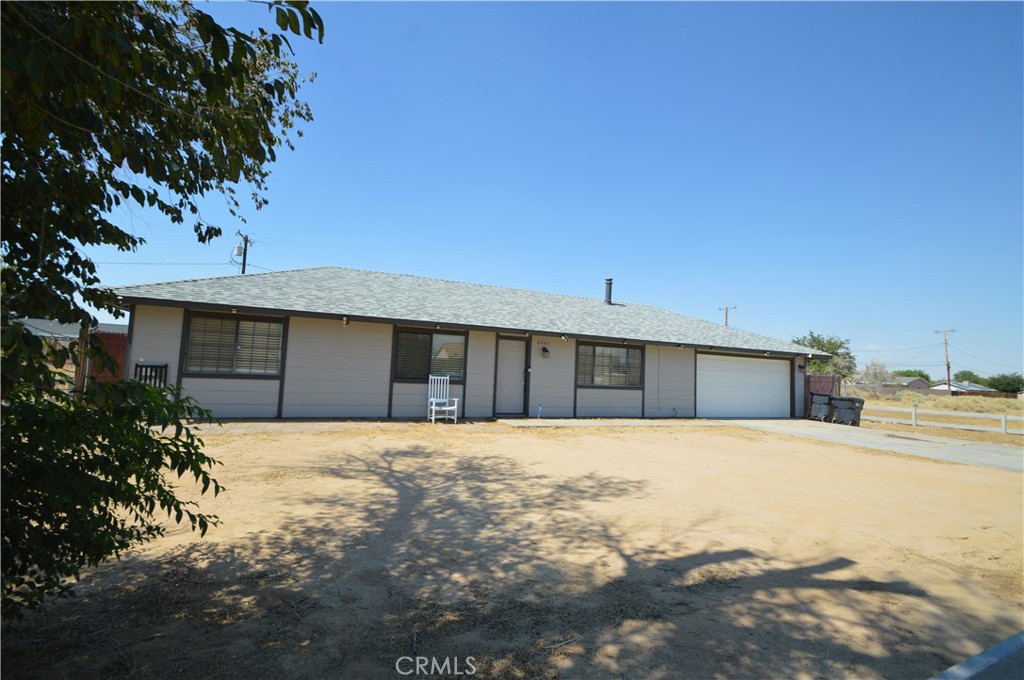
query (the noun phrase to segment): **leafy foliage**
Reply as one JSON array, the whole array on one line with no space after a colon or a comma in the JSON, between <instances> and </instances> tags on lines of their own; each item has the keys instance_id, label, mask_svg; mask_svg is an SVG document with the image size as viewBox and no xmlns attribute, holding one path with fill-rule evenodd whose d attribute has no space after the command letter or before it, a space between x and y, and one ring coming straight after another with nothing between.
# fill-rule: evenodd
<instances>
[{"instance_id":1,"label":"leafy foliage","mask_svg":"<svg viewBox=\"0 0 1024 680\"><path fill-rule=\"evenodd\" d=\"M841 339L836 336L824 336L809 330L807 335L792 339L794 343L832 355L830 359L812 359L808 361L807 371L811 374L835 376L841 380L845 380L852 376L856 369L856 360L851 352L848 339Z\"/></svg>"},{"instance_id":2,"label":"leafy foliage","mask_svg":"<svg viewBox=\"0 0 1024 680\"><path fill-rule=\"evenodd\" d=\"M969 382L982 385L987 386L987 380L978 375L972 371L968 370L961 370L953 374L953 380L960 382Z\"/></svg>"},{"instance_id":3,"label":"leafy foliage","mask_svg":"<svg viewBox=\"0 0 1024 680\"><path fill-rule=\"evenodd\" d=\"M201 453L202 442L182 421L210 421L209 414L191 400L136 381L91 384L83 398L64 392L45 393L28 385L17 386L6 397L2 414L2 532L3 606L5 614L38 604L48 592L68 592L67 576L78 578L80 566L94 565L129 548L165 533L154 513L158 510L177 521L186 520L203 534L218 518L193 511L195 503L177 499L164 471L180 477L187 475L217 495L222 489L207 469L217 462Z\"/></svg>"},{"instance_id":4,"label":"leafy foliage","mask_svg":"<svg viewBox=\"0 0 1024 680\"><path fill-rule=\"evenodd\" d=\"M67 347L51 345L32 335L17 319L36 316L87 326L94 321L88 306L120 314L114 295L100 284L94 263L81 253L81 246L101 244L132 252L144 241L113 223L110 211L126 203L160 211L176 224L188 224L201 242L219 235L222 229L201 219L198 200L211 192L226 196L232 215L242 219L237 187L246 185L258 210L278 146L290 147L299 123L313 119L308 106L297 98L300 82L286 33L323 40L323 24L317 13L300 0L265 3L282 34L261 29L252 35L222 26L190 3L0 2L0 158L2 165L0 250L2 254L2 412L3 611L9 614L40 603L48 592L68 593L68 577L163 531L153 517L158 510L203 532L217 521L177 499L167 475L188 475L206 489L220 490L208 472L216 462L204 454L188 423L209 421L209 413L181 394L127 381L72 390L58 369L86 358L107 368L113 363L96 335Z\"/></svg>"},{"instance_id":5,"label":"leafy foliage","mask_svg":"<svg viewBox=\"0 0 1024 680\"><path fill-rule=\"evenodd\" d=\"M900 369L892 372L892 376L917 377L921 378L930 383L932 380L928 373L919 369Z\"/></svg>"},{"instance_id":6,"label":"leafy foliage","mask_svg":"<svg viewBox=\"0 0 1024 680\"><path fill-rule=\"evenodd\" d=\"M1004 373L989 377L986 382L987 386L1000 392L1015 393L1024 390L1024 376L1020 373Z\"/></svg>"},{"instance_id":7,"label":"leafy foliage","mask_svg":"<svg viewBox=\"0 0 1024 680\"><path fill-rule=\"evenodd\" d=\"M226 195L233 215L239 216L235 184L250 185L258 209L276 147L291 143L288 134L299 120L312 119L307 105L295 99L298 87L294 65L284 59L285 36L261 31L256 37L220 25L190 4L160 3L7 2L0 4L2 60L3 241L5 264L2 275L6 303L13 309L43 308L64 324L84 320L74 295L101 308L112 304L111 294L98 285L95 266L79 252L79 245L110 244L123 251L134 250L143 240L116 226L108 216L113 208L127 202L158 209L175 223L189 222L201 242L219 235L222 229L201 219L197 200L212 191ZM297 33L322 34L322 21L302 3L274 6L278 23Z\"/></svg>"}]
</instances>

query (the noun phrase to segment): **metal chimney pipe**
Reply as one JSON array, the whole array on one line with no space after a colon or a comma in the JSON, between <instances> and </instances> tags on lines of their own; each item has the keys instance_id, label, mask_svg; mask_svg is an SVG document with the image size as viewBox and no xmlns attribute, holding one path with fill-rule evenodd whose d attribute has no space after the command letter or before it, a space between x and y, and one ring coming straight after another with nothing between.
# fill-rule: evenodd
<instances>
[{"instance_id":1,"label":"metal chimney pipe","mask_svg":"<svg viewBox=\"0 0 1024 680\"><path fill-rule=\"evenodd\" d=\"M610 305L612 302L612 292L613 278L605 278L605 303Z\"/></svg>"}]
</instances>

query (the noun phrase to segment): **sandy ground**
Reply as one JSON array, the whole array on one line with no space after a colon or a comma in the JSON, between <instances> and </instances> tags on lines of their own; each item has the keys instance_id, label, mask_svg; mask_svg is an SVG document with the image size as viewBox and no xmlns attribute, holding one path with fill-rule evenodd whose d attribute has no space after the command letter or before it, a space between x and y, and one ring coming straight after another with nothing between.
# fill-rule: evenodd
<instances>
[{"instance_id":1,"label":"sandy ground","mask_svg":"<svg viewBox=\"0 0 1024 680\"><path fill-rule=\"evenodd\" d=\"M285 423L256 429L239 424L205 436L209 452L224 463L216 475L229 491L202 504L223 521L203 540L175 526L167 536L85 576L77 599L56 602L41 613L3 626L3 672L17 678L384 678L417 677L412 657L434 658L453 677L553 678L927 678L1024 627L1022 478L1019 474L837 446L732 427L514 429L498 424L322 424L314 427Z\"/></svg>"}]
</instances>

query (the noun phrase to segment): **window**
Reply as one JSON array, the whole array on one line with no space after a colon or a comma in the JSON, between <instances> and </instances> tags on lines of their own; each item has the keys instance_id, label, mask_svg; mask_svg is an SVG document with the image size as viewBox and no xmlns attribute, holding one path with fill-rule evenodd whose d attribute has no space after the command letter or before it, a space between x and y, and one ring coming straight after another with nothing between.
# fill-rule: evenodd
<instances>
[{"instance_id":1,"label":"window","mask_svg":"<svg viewBox=\"0 0 1024 680\"><path fill-rule=\"evenodd\" d=\"M642 386L642 348L633 347L578 344L577 349L577 386L605 386L638 387Z\"/></svg>"},{"instance_id":2,"label":"window","mask_svg":"<svg viewBox=\"0 0 1024 680\"><path fill-rule=\"evenodd\" d=\"M395 379L402 381L426 381L429 375L448 375L453 382L460 382L464 380L465 353L466 336L462 334L438 333L427 331L398 331L396 340Z\"/></svg>"},{"instance_id":3,"label":"window","mask_svg":"<svg viewBox=\"0 0 1024 680\"><path fill-rule=\"evenodd\" d=\"M243 375L279 375L280 371L283 330L283 322L218 317L192 316L189 323L188 341L185 362L185 372L192 373Z\"/></svg>"}]
</instances>

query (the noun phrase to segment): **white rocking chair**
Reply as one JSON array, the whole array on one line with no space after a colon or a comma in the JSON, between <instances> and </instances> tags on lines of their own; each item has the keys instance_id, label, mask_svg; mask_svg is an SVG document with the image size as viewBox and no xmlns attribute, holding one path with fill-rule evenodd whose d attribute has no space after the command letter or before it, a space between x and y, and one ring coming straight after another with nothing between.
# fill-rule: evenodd
<instances>
[{"instance_id":1,"label":"white rocking chair","mask_svg":"<svg viewBox=\"0 0 1024 680\"><path fill-rule=\"evenodd\" d=\"M442 376L430 375L428 387L428 418L431 423L435 423L437 418L450 419L457 424L458 404L458 398L449 398L449 376Z\"/></svg>"}]
</instances>

